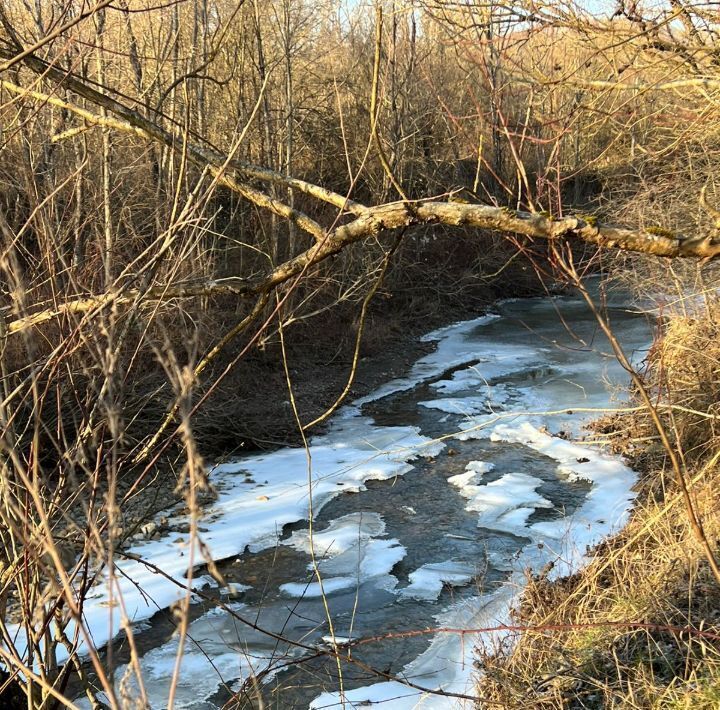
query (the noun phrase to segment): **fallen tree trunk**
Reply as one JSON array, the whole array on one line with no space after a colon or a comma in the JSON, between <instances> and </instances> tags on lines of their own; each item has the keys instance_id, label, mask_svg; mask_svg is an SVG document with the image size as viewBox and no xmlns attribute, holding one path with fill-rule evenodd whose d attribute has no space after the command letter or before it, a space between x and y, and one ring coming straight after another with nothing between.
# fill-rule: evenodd
<instances>
[{"instance_id":1,"label":"fallen tree trunk","mask_svg":"<svg viewBox=\"0 0 720 710\"><path fill-rule=\"evenodd\" d=\"M87 122L124 132L182 151L197 165L208 170L222 184L257 206L289 221L313 236L314 242L308 249L258 277L237 277L154 286L141 292L130 288L121 288L97 295L88 295L8 321L3 328L5 335L13 335L55 319L74 314L90 314L109 305L137 300L156 302L180 298L226 294L244 297L266 294L310 267L341 251L350 244L372 237L378 238L409 227L424 225L440 225L497 231L552 241L578 240L601 248L614 249L668 258L691 258L709 261L720 255L720 236L717 229L703 235L688 236L653 227L632 229L602 224L592 216L567 216L558 218L542 213L534 213L481 204L467 204L429 200L397 202L368 207L328 189L263 168L242 163L209 148L189 143L186 136L179 137L74 76L18 47L23 64L39 76L48 79L112 114L113 118L96 114L57 97L3 81L3 86L17 95L24 95L67 110ZM234 178L230 172L262 182L281 184L337 208L338 212L332 226L327 227L239 178ZM349 219L347 223L335 226L339 219Z\"/></svg>"},{"instance_id":2,"label":"fallen tree trunk","mask_svg":"<svg viewBox=\"0 0 720 710\"><path fill-rule=\"evenodd\" d=\"M173 284L149 288L141 297L146 301L166 301L174 299L227 294L246 297L267 293L312 266L338 253L351 244L373 236L378 237L415 225L442 225L499 231L552 241L576 239L604 248L611 248L669 258L713 259L720 254L720 243L710 236L694 239L642 230L635 230L595 224L585 218L572 216L557 219L543 215L489 206L429 201L413 203L393 203L370 208L360 217L327 233L325 237L297 256L281 264L261 277L251 278L234 277L198 282ZM11 335L66 315L91 313L114 303L131 302L141 295L139 291L130 289L75 299L55 308L42 310L6 323L5 333Z\"/></svg>"}]
</instances>

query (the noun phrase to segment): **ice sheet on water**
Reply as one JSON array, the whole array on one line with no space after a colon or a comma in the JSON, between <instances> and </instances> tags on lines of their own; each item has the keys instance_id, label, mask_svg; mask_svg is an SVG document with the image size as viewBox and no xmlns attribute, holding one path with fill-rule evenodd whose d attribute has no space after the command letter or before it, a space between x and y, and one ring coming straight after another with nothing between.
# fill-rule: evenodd
<instances>
[{"instance_id":1,"label":"ice sheet on water","mask_svg":"<svg viewBox=\"0 0 720 710\"><path fill-rule=\"evenodd\" d=\"M438 410L450 414L469 416L497 409L508 403L509 393L499 385L495 387L487 387L487 393L480 396L447 397L419 402L419 405L429 409Z\"/></svg>"},{"instance_id":2,"label":"ice sheet on water","mask_svg":"<svg viewBox=\"0 0 720 710\"><path fill-rule=\"evenodd\" d=\"M294 583L296 582L285 583L280 587L281 591L288 596L294 598L313 598L331 594L335 592L350 589L358 585L358 579L350 576L343 577L330 577L322 579L322 582Z\"/></svg>"},{"instance_id":3,"label":"ice sheet on water","mask_svg":"<svg viewBox=\"0 0 720 710\"><path fill-rule=\"evenodd\" d=\"M488 314L472 320L457 323L435 330L420 339L424 342L437 342L436 350L420 359L414 364L409 375L386 383L370 394L356 401L355 405L360 406L383 398L392 394L409 390L418 384L437 377L449 370L475 359L479 343L469 337L475 329L499 318L498 314Z\"/></svg>"},{"instance_id":4,"label":"ice sheet on water","mask_svg":"<svg viewBox=\"0 0 720 710\"><path fill-rule=\"evenodd\" d=\"M486 484L478 483L484 474L492 470L493 465L487 462L475 461L468 464L466 472L449 478L448 482L459 488L461 494L468 499L467 510L479 512L478 526L512 533L521 537L525 535L528 517L538 508L552 508L552 503L538 494L535 489L542 484L541 480L524 473L507 473L496 480Z\"/></svg>"},{"instance_id":5,"label":"ice sheet on water","mask_svg":"<svg viewBox=\"0 0 720 710\"><path fill-rule=\"evenodd\" d=\"M476 571L470 563L454 560L449 560L444 562L428 563L423 565L409 575L410 584L397 592L401 598L409 598L426 601L434 601L438 599L442 591L444 585L461 586L471 581L475 575Z\"/></svg>"},{"instance_id":6,"label":"ice sheet on water","mask_svg":"<svg viewBox=\"0 0 720 710\"><path fill-rule=\"evenodd\" d=\"M541 354L544 350L530 347L505 344L490 343L484 347L476 345L476 352L480 351L483 355L479 362L467 368L456 371L450 378L434 382L431 386L446 395L464 391L490 391L494 388L493 380L526 370L530 366L542 361Z\"/></svg>"},{"instance_id":7,"label":"ice sheet on water","mask_svg":"<svg viewBox=\"0 0 720 710\"><path fill-rule=\"evenodd\" d=\"M447 480L459 488L485 519L494 518L494 525L522 531L530 540L515 560L505 560L491 554L493 568L513 570L510 580L491 595L472 598L452 607L445 615L438 617L438 625L466 629L498 626L509 622L511 608L525 583L524 568L539 569L551 561L555 565L551 575L569 574L583 564L588 546L595 544L625 522L633 496L634 474L618 459L547 434L547 428L551 423L576 433L589 413L549 417L544 412L567 407L569 403L587 408L608 406L611 402L609 390L598 375L598 357L591 363L574 356L564 371L557 367L556 377L529 387L509 387L504 404L516 411L502 418L494 414L484 414L472 397L463 411L463 397L446 397L422 404L426 407L466 414L473 408L477 412L464 432L457 439L484 438L522 444L557 460L559 476L589 479L593 486L585 501L570 518L527 526L527 517L533 509L549 505L535 491L540 481L524 474L503 481L515 487L515 497L507 507L496 497L493 484L482 485L483 470L471 470ZM468 635L437 634L426 651L403 669L402 676L427 688L474 695L472 676L475 645L480 644L491 647L510 631L502 630ZM413 690L397 682L387 682L349 691L344 698L357 706L364 704L395 709L473 707L472 703ZM436 389L444 395L486 387L484 381L494 376L493 368L482 362L477 366L456 372L450 382L439 382ZM312 703L312 708L340 707L342 701L338 693L324 693ZM610 381L625 381L623 375L610 363L607 368ZM647 335L633 332L631 341L647 343ZM476 358L489 360L486 348L475 349ZM513 358L508 358L498 378L506 374ZM520 371L525 366L520 355L514 363ZM528 353L539 354L535 346L528 344ZM536 416L522 416L529 411L537 411Z\"/></svg>"},{"instance_id":8,"label":"ice sheet on water","mask_svg":"<svg viewBox=\"0 0 720 710\"><path fill-rule=\"evenodd\" d=\"M237 627L228 624L226 614L217 609L205 614L190 624L177 680L175 708L196 708L199 699L210 696L220 688L224 681L245 681L259 671L267 668L279 654L294 655L299 652L292 648L274 649L271 638L265 645L253 644L251 648L245 642L244 627L238 623ZM143 679L150 707L158 710L166 705L175 667L179 644L178 637L173 637L170 641L146 653L141 660ZM244 606L232 605L235 611L242 613ZM126 668L117 673L120 679L123 672L132 673Z\"/></svg>"},{"instance_id":9,"label":"ice sheet on water","mask_svg":"<svg viewBox=\"0 0 720 710\"><path fill-rule=\"evenodd\" d=\"M166 706L172 684L176 682L175 707L179 709L197 707L198 699L209 696L220 688L224 679L246 679L265 667L272 660L273 652L269 645L263 652L255 648L248 653L242 644L240 631L232 632L226 621L226 615L221 609L214 609L193 622L189 626L179 671L175 673L180 639L175 635L168 641L144 654L140 660L142 671L143 686L150 709L157 710ZM122 687L123 696L128 706L135 706L130 699L136 699L140 708L141 690L132 666L126 665L115 670L116 688ZM74 702L82 709L91 709L88 700L81 699ZM233 611L241 614L245 608L243 604L236 603L229 606Z\"/></svg>"},{"instance_id":10,"label":"ice sheet on water","mask_svg":"<svg viewBox=\"0 0 720 710\"><path fill-rule=\"evenodd\" d=\"M313 552L317 557L324 558L334 557L351 549L357 549L360 544L370 538L382 536L385 532L385 524L381 516L374 512L358 512L345 515L331 521L325 529L319 531L315 529L312 533L307 529L294 531L290 538L282 543L290 546L299 551L309 553Z\"/></svg>"},{"instance_id":11,"label":"ice sheet on water","mask_svg":"<svg viewBox=\"0 0 720 710\"><path fill-rule=\"evenodd\" d=\"M288 583L281 585L280 589L287 595L293 597L315 597L358 586L370 580L378 587L391 591L397 585L397 579L390 574L393 567L406 556L407 550L395 539L370 539L366 538L358 538L356 544L350 545L337 555L318 561L322 582L314 581L306 583Z\"/></svg>"},{"instance_id":12,"label":"ice sheet on water","mask_svg":"<svg viewBox=\"0 0 720 710\"><path fill-rule=\"evenodd\" d=\"M481 461L471 461L466 466L465 473L456 475L448 478L448 482L457 487L463 489L468 486L477 484L484 474L488 473L494 469L494 464L489 462ZM468 495L467 497L472 497Z\"/></svg>"},{"instance_id":13,"label":"ice sheet on water","mask_svg":"<svg viewBox=\"0 0 720 710\"><path fill-rule=\"evenodd\" d=\"M479 512L479 526L511 532L517 534L522 534L528 518L536 508L553 508L552 503L537 493L536 489L543 484L541 480L528 474L516 472L505 474L494 481L481 485L465 485L460 492L470 499L465 509Z\"/></svg>"},{"instance_id":14,"label":"ice sheet on water","mask_svg":"<svg viewBox=\"0 0 720 710\"><path fill-rule=\"evenodd\" d=\"M402 475L413 468L409 462L420 456L435 456L444 446L419 434L417 427L377 427L370 418L361 416L340 416L330 427L327 434L313 438L310 445L310 469L306 450L288 448L219 465L211 472L211 480L218 484L219 496L213 506L201 513L199 525L206 530L199 536L214 560L222 560L241 553L247 548L255 552L275 545L284 525L306 519L308 514L308 481L312 480L314 508L316 514L325 502L345 491L362 489L366 481L388 479ZM83 607L85 623L98 648L120 631L121 614L108 615L108 608L121 595L129 619L135 622L149 618L159 609L166 608L186 594L188 568L204 564L203 555L197 545L194 550L185 542L175 542L177 533L169 533L163 537L130 547L130 552L152 563L153 569L134 559L119 559L111 596L106 582L98 585L96 594ZM178 522L187 522L187 517L175 516ZM72 637L74 630L72 623L66 630ZM160 568L167 576L157 574L154 568ZM65 660L59 648L59 661Z\"/></svg>"},{"instance_id":15,"label":"ice sheet on water","mask_svg":"<svg viewBox=\"0 0 720 710\"><path fill-rule=\"evenodd\" d=\"M461 699L433 694L435 689L458 694L475 695L473 674L475 657L475 644L479 637L475 634L460 635L451 632L435 634L427 650L403 668L400 676L428 691L415 689L396 681L381 682L344 692L342 699L339 692L326 692L314 699L310 705L311 710L339 710L343 707L362 707L369 706L391 710L444 710L461 707L473 707L474 703L464 703ZM504 586L492 594L468 598L454 605L436 617L438 627L453 629L468 629L499 625L507 615L512 594L512 588Z\"/></svg>"},{"instance_id":16,"label":"ice sheet on water","mask_svg":"<svg viewBox=\"0 0 720 710\"><path fill-rule=\"evenodd\" d=\"M389 591L395 587L397 580L389 575L390 571L406 554L406 550L396 539L388 540L374 539L385 534L385 523L380 515L374 512L354 512L333 520L321 531L307 529L294 531L291 537L283 543L309 555L314 554L322 582L313 580L303 583L294 582L283 584L280 589L290 597L317 597L321 595L356 587L369 580L374 580L375 584ZM307 564L310 571L314 571L314 565L312 561Z\"/></svg>"}]
</instances>

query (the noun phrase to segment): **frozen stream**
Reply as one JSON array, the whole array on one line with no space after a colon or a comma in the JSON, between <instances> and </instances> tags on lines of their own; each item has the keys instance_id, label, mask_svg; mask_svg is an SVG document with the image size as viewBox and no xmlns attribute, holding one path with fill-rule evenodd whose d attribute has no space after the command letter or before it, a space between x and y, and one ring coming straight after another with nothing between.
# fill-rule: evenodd
<instances>
[{"instance_id":1,"label":"frozen stream","mask_svg":"<svg viewBox=\"0 0 720 710\"><path fill-rule=\"evenodd\" d=\"M633 473L618 460L582 443L582 426L594 413L580 410L618 406L613 390L627 382L587 307L577 298L566 297L505 302L492 315L447 327L426 337L439 343L436 352L418 361L407 378L387 383L373 394L340 411L325 434L312 439L309 460L304 449L284 449L219 465L211 475L220 495L200 519L200 537L230 584L221 591L202 569L195 570L191 586L223 597L235 615L196 601L175 695L175 707L208 710L222 707L240 690L277 708L361 707L376 702L387 708L463 707L462 698L436 696L368 673L368 666L399 676L419 687L472 696L473 647L499 640L500 633L401 636L402 632L430 627L479 628L502 624L524 580L523 570L553 564L553 574L564 574L582 564L586 549L623 523L632 500ZM85 611L97 645L115 636L116 681L126 697L140 692L127 660L117 612L107 620L119 594L136 630L145 692L152 708L165 708L179 643L165 610L183 590L135 561L123 561L110 598L107 584L98 586ZM202 554L176 532L132 548L186 586L188 566L202 565ZM608 314L624 349L640 361L652 335L646 317L615 305ZM333 637L362 640L385 634L398 636L353 647L353 657L362 663L338 666L324 657L293 664ZM310 476L315 517L313 536L307 529ZM278 640L249 627L239 617L288 640ZM181 512L169 512L171 525L187 523ZM310 555L314 550L326 603Z\"/></svg>"}]
</instances>

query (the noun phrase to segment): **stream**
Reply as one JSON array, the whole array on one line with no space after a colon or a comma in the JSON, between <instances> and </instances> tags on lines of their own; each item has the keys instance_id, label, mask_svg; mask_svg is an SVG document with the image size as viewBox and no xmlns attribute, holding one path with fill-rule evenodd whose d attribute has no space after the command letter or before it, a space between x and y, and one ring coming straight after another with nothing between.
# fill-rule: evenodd
<instances>
[{"instance_id":1,"label":"stream","mask_svg":"<svg viewBox=\"0 0 720 710\"><path fill-rule=\"evenodd\" d=\"M197 710L223 708L237 693L239 702L228 707L325 708L379 706L395 709L472 707L473 679L475 653L507 639L508 631L407 633L430 628L481 629L506 624L529 569L562 576L582 567L588 548L624 524L633 499L634 474L620 460L583 441L594 437L582 427L603 409L622 406L628 375L619 367L589 308L573 295L502 302L489 315L443 328L425 337L438 343L436 351L420 359L405 378L392 381L336 413L324 434L311 439L309 451L289 448L247 456L216 466L210 475L219 497L204 508L199 523L201 546L190 541L187 514L179 507L164 514L172 531L130 549L161 568L175 583L132 560L123 561L113 586L99 584L85 606L86 620L98 646L114 638L115 681L125 697L142 697L120 630L120 613L108 614L120 594L134 628L147 701L154 710L167 707L179 641L167 609L189 585L225 602L223 610L195 595L173 707ZM652 337L653 322L617 295L607 308L613 330L633 362L641 362ZM352 663L340 663L312 649L352 644ZM203 550L210 550L227 584L221 589L204 567ZM309 504L315 519L308 530Z\"/></svg>"}]
</instances>

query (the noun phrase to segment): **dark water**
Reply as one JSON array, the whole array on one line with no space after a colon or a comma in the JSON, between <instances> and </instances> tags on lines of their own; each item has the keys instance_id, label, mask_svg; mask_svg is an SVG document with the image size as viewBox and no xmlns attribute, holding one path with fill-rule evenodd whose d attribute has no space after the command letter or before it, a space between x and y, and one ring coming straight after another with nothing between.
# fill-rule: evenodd
<instances>
[{"instance_id":1,"label":"dark water","mask_svg":"<svg viewBox=\"0 0 720 710\"><path fill-rule=\"evenodd\" d=\"M242 706L305 708L325 690L338 690L341 678L344 689L368 685L379 680L367 667L395 674L429 647L432 636L401 636L403 632L437 625L436 615L464 600L490 593L507 579L515 558L531 539L521 530L503 531L480 525L477 510L468 510L468 499L446 479L465 472L470 462L490 462L495 467L481 478L484 485L511 473L525 473L538 480L536 492L551 504L533 509L527 523L568 517L584 500L591 486L587 481L570 482L558 472L558 462L522 445L484 439L450 440L435 458L419 458L405 475L386 481L367 481L365 491L341 494L325 504L316 519L316 534L349 514L358 521L384 522L384 532L368 535L366 540L396 540L406 552L385 574L367 577L358 572L356 584L321 597L291 598L280 586L288 582L315 584L309 554L288 544L308 526L303 522L285 528L276 547L226 560L219 567L227 580L249 586L244 593L227 597L239 617L312 649L330 632L329 615L336 635L358 638L397 634L397 638L355 647L352 656L363 664L337 664L325 657L295 662L312 656L312 651L267 636L228 614L200 602L196 604L175 706L198 710ZM580 300L565 298L509 302L498 307L501 318L478 327L463 336L469 346L467 358L420 384L364 405L363 414L372 416L377 426L411 425L430 438L445 437L469 425L466 415L425 407L419 403L450 397L461 413L463 401L473 401L474 414L581 407L607 406L610 389L626 381L625 373L616 365L591 313ZM150 682L147 688L153 708L164 708L176 649L171 616L161 611L136 638ZM444 585L436 598L414 598L403 595L412 573L425 565L451 561L467 572L467 579ZM614 328L630 354L640 360L652 332L644 317L621 306L608 312ZM578 431L580 421L592 415L573 412L541 417L550 432ZM250 665L258 672L271 666L275 672L258 683L248 680ZM501 405L477 403L494 392L502 394ZM518 363L512 359L524 350L532 355ZM117 662L127 661L119 648ZM331 569L332 559L320 563Z\"/></svg>"}]
</instances>

